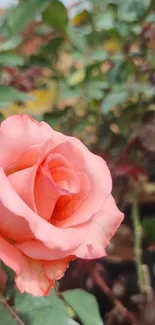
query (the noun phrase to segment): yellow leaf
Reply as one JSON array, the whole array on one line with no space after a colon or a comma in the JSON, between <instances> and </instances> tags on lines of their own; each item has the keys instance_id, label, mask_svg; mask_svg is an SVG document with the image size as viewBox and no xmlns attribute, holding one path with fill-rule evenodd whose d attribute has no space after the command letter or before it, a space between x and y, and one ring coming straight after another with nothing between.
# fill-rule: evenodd
<instances>
[{"instance_id":1,"label":"yellow leaf","mask_svg":"<svg viewBox=\"0 0 155 325\"><path fill-rule=\"evenodd\" d=\"M59 90L58 83L54 80L49 80L48 78L47 82L47 86L49 91L51 95L51 97L53 104L56 103L59 97Z\"/></svg>"},{"instance_id":2,"label":"yellow leaf","mask_svg":"<svg viewBox=\"0 0 155 325\"><path fill-rule=\"evenodd\" d=\"M27 113L32 114L38 114L38 115L45 112L50 111L52 106L52 95L50 91L48 90L36 90L31 92L30 91L30 96L31 94L34 98L34 100L28 101L24 103L25 109Z\"/></svg>"},{"instance_id":3,"label":"yellow leaf","mask_svg":"<svg viewBox=\"0 0 155 325\"><path fill-rule=\"evenodd\" d=\"M24 103L25 109L27 113L39 115L39 114L43 114L44 112L48 112L52 110L53 106L55 103L58 97L58 87L56 82L54 81L47 81L47 89L41 89L35 90L30 93L35 99Z\"/></svg>"},{"instance_id":4,"label":"yellow leaf","mask_svg":"<svg viewBox=\"0 0 155 325\"><path fill-rule=\"evenodd\" d=\"M79 26L84 23L88 21L89 17L88 12L85 10L83 11L82 12L77 14L73 19L72 22L74 26Z\"/></svg>"},{"instance_id":5,"label":"yellow leaf","mask_svg":"<svg viewBox=\"0 0 155 325\"><path fill-rule=\"evenodd\" d=\"M24 112L23 107L17 104L11 104L7 107L2 109L0 109L0 111L4 117L5 118L9 117L10 115L19 114L25 113Z\"/></svg>"},{"instance_id":6,"label":"yellow leaf","mask_svg":"<svg viewBox=\"0 0 155 325\"><path fill-rule=\"evenodd\" d=\"M68 79L68 85L72 87L73 86L75 86L80 83L85 79L85 76L86 74L84 69L82 69L75 71Z\"/></svg>"},{"instance_id":7,"label":"yellow leaf","mask_svg":"<svg viewBox=\"0 0 155 325\"><path fill-rule=\"evenodd\" d=\"M119 39L110 39L112 40L108 40L104 42L104 50L108 52L110 54L115 54L117 52L121 51L121 44Z\"/></svg>"},{"instance_id":8,"label":"yellow leaf","mask_svg":"<svg viewBox=\"0 0 155 325\"><path fill-rule=\"evenodd\" d=\"M12 104L8 105L9 106L4 109L0 109L0 111L6 119L9 115L18 114L26 113L32 115L39 115L45 113L43 112L48 112L52 110L53 104L56 102L58 95L57 83L53 81L49 81L47 84L48 89L40 89L29 92L29 95L33 97L33 99L25 102L21 105L16 104Z\"/></svg>"}]
</instances>

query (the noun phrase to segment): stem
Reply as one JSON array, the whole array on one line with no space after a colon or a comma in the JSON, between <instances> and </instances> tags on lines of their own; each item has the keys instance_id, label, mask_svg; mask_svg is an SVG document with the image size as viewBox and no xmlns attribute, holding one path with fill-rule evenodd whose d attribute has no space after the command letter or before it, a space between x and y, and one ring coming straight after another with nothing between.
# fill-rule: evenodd
<instances>
[{"instance_id":1,"label":"stem","mask_svg":"<svg viewBox=\"0 0 155 325\"><path fill-rule=\"evenodd\" d=\"M144 287L147 298L147 301L150 302L153 300L153 290L151 286L151 280L150 276L149 269L148 265L143 264L145 265L142 266L143 272L144 283L145 287Z\"/></svg>"},{"instance_id":2,"label":"stem","mask_svg":"<svg viewBox=\"0 0 155 325\"><path fill-rule=\"evenodd\" d=\"M108 320L107 324L113 324L114 322L112 323L113 319L111 319L114 315L117 310L120 312L124 319L124 320L128 320L132 325L137 325L137 322L135 316L130 312L127 309L122 303L122 302L117 299L113 294L113 293L106 283L104 279L101 275L97 269L94 269L92 273L92 275L96 285L102 290L109 299L114 306L113 312L113 316L111 315L110 319Z\"/></svg>"},{"instance_id":3,"label":"stem","mask_svg":"<svg viewBox=\"0 0 155 325\"><path fill-rule=\"evenodd\" d=\"M3 306L10 315L11 313L12 318L15 320L17 325L25 325L23 321L20 319L16 313L7 302L4 296L0 293L0 304L4 305Z\"/></svg>"},{"instance_id":4,"label":"stem","mask_svg":"<svg viewBox=\"0 0 155 325\"><path fill-rule=\"evenodd\" d=\"M137 194L136 189L133 194L132 212L132 216L134 232L134 238L135 240L134 245L135 259L137 272L138 284L141 292L145 291L144 290L143 282L143 278L142 259L142 251L141 247L142 241L142 229L139 216L138 199L138 198Z\"/></svg>"}]
</instances>

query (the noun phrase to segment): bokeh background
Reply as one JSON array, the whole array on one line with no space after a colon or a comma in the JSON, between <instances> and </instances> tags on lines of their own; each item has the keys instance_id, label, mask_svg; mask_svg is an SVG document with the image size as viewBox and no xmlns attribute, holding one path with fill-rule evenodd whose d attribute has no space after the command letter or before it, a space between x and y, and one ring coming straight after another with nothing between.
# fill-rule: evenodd
<instances>
[{"instance_id":1,"label":"bokeh background","mask_svg":"<svg viewBox=\"0 0 155 325\"><path fill-rule=\"evenodd\" d=\"M88 325L118 325L122 324L147 325L155 325L155 303L154 299L155 281L155 0L62 0L32 0L14 1L0 0L0 122L12 114L27 113L39 121L44 120L57 130L76 137L83 141L88 148L105 159L111 171L113 179L113 193L119 207L125 214L125 219L108 248L106 258L94 261L80 261L74 262L59 285L60 292L71 290L71 296L66 294L67 310L72 320L78 320L79 324ZM24 324L43 324L28 321ZM87 294L92 293L93 298ZM49 321L48 325L54 325Z\"/></svg>"}]
</instances>

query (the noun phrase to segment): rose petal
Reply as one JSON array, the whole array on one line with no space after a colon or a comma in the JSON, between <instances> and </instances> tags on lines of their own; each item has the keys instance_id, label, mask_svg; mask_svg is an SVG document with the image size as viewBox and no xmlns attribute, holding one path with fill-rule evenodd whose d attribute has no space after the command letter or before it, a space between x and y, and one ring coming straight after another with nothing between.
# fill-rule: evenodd
<instances>
[{"instance_id":1,"label":"rose petal","mask_svg":"<svg viewBox=\"0 0 155 325\"><path fill-rule=\"evenodd\" d=\"M78 257L82 258L87 259L99 258L105 255L106 255L105 249L109 242L109 241L116 231L122 221L124 217L123 213L121 213L117 207L113 198L111 194L106 200L100 212L93 216L92 220L90 221L89 226L88 235L86 236L86 240L75 250L74 254Z\"/></svg>"},{"instance_id":2,"label":"rose petal","mask_svg":"<svg viewBox=\"0 0 155 325\"><path fill-rule=\"evenodd\" d=\"M35 183L34 194L35 202L38 214L43 218L47 220L49 220L50 219L55 206L56 202L60 195L60 193L59 189L56 185L52 180L52 178L47 175L42 167L38 170Z\"/></svg>"},{"instance_id":3,"label":"rose petal","mask_svg":"<svg viewBox=\"0 0 155 325\"><path fill-rule=\"evenodd\" d=\"M59 152L66 156L64 157L67 159L78 169L78 163L76 165L76 157L75 152L77 152L77 157L82 157L83 155L84 160L83 164L79 168L81 170L86 174L85 179L82 184L82 186L87 187L85 182L90 182L90 188L89 195L87 195L83 201L81 200L77 206L77 210L75 212L74 202L73 207L70 218L66 218L62 223L58 223L58 225L64 227L62 228L74 226L87 221L91 218L93 214L97 213L101 208L104 202L111 192L112 186L112 182L110 172L105 162L102 158L91 153L78 139L70 137L66 137L67 141L53 149L52 152ZM60 214L66 215L65 211L59 209L59 219L63 219ZM58 220L57 213L58 212L54 212L54 218ZM74 153L72 159L70 153L72 150ZM83 161L82 158L80 158L80 161ZM65 148L63 152L63 147Z\"/></svg>"},{"instance_id":4,"label":"rose petal","mask_svg":"<svg viewBox=\"0 0 155 325\"><path fill-rule=\"evenodd\" d=\"M17 217L21 217L27 221L33 234L34 234L35 238L41 241L48 247L54 250L60 250L61 257L66 257L70 251L75 249L77 247L83 242L87 232L87 224L74 228L66 229L58 228L49 223L45 220L40 217L27 206L26 204L13 189L2 169L0 167L0 183L4 185L0 190L0 202L6 209L5 217L7 221L8 216L11 212L15 225L16 223ZM59 256L56 256L55 259L59 259Z\"/></svg>"},{"instance_id":5,"label":"rose petal","mask_svg":"<svg viewBox=\"0 0 155 325\"><path fill-rule=\"evenodd\" d=\"M16 274L19 274L23 268L24 269L26 266L26 260L21 252L9 243L3 238L0 235L0 259L8 266L15 271Z\"/></svg>"},{"instance_id":6,"label":"rose petal","mask_svg":"<svg viewBox=\"0 0 155 325\"><path fill-rule=\"evenodd\" d=\"M65 272L68 267L69 262L76 259L75 258L74 256L69 256L64 259L57 260L49 262L47 260L44 264L44 271L47 277L51 279L58 280L63 277Z\"/></svg>"},{"instance_id":7,"label":"rose petal","mask_svg":"<svg viewBox=\"0 0 155 325\"><path fill-rule=\"evenodd\" d=\"M34 261L30 259L24 257L22 253L9 243L1 237L0 238L0 257L3 262L8 266L15 271L16 275L16 279L15 279L18 289L22 292L26 291L27 292L34 295L39 295L41 296L47 294L50 288L53 287L54 283L54 279L47 278L45 274L44 273L44 266L43 262L38 261Z\"/></svg>"},{"instance_id":8,"label":"rose petal","mask_svg":"<svg viewBox=\"0 0 155 325\"><path fill-rule=\"evenodd\" d=\"M63 258L65 253L57 249L52 249L52 250L46 246L41 242L37 240L33 239L33 240L24 241L19 243L16 243L15 246L17 248L27 256L33 259L40 260L48 260L46 261L56 260L58 257L59 255L59 258ZM72 254L73 250L71 246L70 251L68 249L68 254L70 255L74 255Z\"/></svg>"},{"instance_id":9,"label":"rose petal","mask_svg":"<svg viewBox=\"0 0 155 325\"><path fill-rule=\"evenodd\" d=\"M0 132L0 165L7 173L11 169L16 167L18 160L29 147L33 145L38 144L53 136L53 131L48 124L44 123L45 122L39 123L32 119L27 115L15 115L8 118L1 123Z\"/></svg>"},{"instance_id":10,"label":"rose petal","mask_svg":"<svg viewBox=\"0 0 155 325\"><path fill-rule=\"evenodd\" d=\"M24 257L22 253L9 243L1 237L0 238L0 257L3 262L8 266L15 271L16 275L16 279L15 279L18 289L22 292L26 291L27 292L34 295L45 295L54 284L54 280L52 280L46 277L44 273L43 265L44 264L39 261L34 261Z\"/></svg>"},{"instance_id":11,"label":"rose petal","mask_svg":"<svg viewBox=\"0 0 155 325\"><path fill-rule=\"evenodd\" d=\"M72 170L74 170L71 163L61 154L54 153L52 152L53 153L49 154L46 160L46 162L50 171L51 170L54 168L60 167L64 167L68 168Z\"/></svg>"},{"instance_id":12,"label":"rose petal","mask_svg":"<svg viewBox=\"0 0 155 325\"><path fill-rule=\"evenodd\" d=\"M52 141L53 140L49 139L47 140L42 142L40 145L37 158L34 166L20 170L14 173L9 175L8 178L11 184L15 190L28 206L36 212L37 211L35 203L34 192L35 188L34 190L36 175L37 171L42 161L46 156L50 150L52 146ZM25 158L25 153L19 160L18 168L21 167L21 158L22 160L24 155ZM40 198L41 201L44 198ZM29 154L30 153L29 151L31 150L28 150Z\"/></svg>"},{"instance_id":13,"label":"rose petal","mask_svg":"<svg viewBox=\"0 0 155 325\"><path fill-rule=\"evenodd\" d=\"M34 198L34 186L36 170L37 166L33 166L20 171L14 173L8 176L9 181L15 190L19 195L25 202L29 207L35 211L36 211L35 203Z\"/></svg>"},{"instance_id":14,"label":"rose petal","mask_svg":"<svg viewBox=\"0 0 155 325\"><path fill-rule=\"evenodd\" d=\"M47 154L49 152L52 145L52 141L53 140L49 139L40 144L40 152L37 158L36 164L32 167L15 173L8 176L9 181L13 186L16 191L27 203L35 212L34 197L34 181L36 172L39 165L43 159ZM8 211L7 207L7 203L6 203L6 207L2 205L0 199L0 227L2 234L11 239L19 241L35 237L30 229L29 223L18 215L15 220L13 216L12 217L12 213ZM3 192L6 197L6 202L8 194ZM2 185L4 181L3 179L0 183ZM0 189L3 190L3 185ZM28 183L28 186L25 184ZM5 214L5 219L4 217Z\"/></svg>"},{"instance_id":15,"label":"rose petal","mask_svg":"<svg viewBox=\"0 0 155 325\"><path fill-rule=\"evenodd\" d=\"M16 275L15 281L18 288L21 292L26 292L35 296L45 296L54 285L55 280L59 279L63 276L65 271L68 266L68 262L74 258L71 256L69 256L64 259L55 261L37 261L29 258L25 258L23 254L16 248L9 243L0 236L0 258L4 263L15 271Z\"/></svg>"},{"instance_id":16,"label":"rose petal","mask_svg":"<svg viewBox=\"0 0 155 325\"><path fill-rule=\"evenodd\" d=\"M49 279L51 278L47 277L44 271L44 262L42 261L38 261L32 260L27 258L27 264L25 268L22 271L16 278L16 284L21 293L26 292L33 295L34 296L43 296L48 294L50 289L55 286L54 285L54 279Z\"/></svg>"},{"instance_id":17,"label":"rose petal","mask_svg":"<svg viewBox=\"0 0 155 325\"><path fill-rule=\"evenodd\" d=\"M73 258L69 256L67 258L55 261L39 261L28 259L27 260L27 266L22 272L16 279L16 283L20 291L23 292L25 291L35 296L43 296L48 294L51 288L53 288L56 280L60 279L64 274L68 266L68 262Z\"/></svg>"},{"instance_id":18,"label":"rose petal","mask_svg":"<svg viewBox=\"0 0 155 325\"><path fill-rule=\"evenodd\" d=\"M62 167L59 167L52 169L52 172L51 170L52 177L56 184L61 188L67 191L72 194L75 194L79 192L80 188L80 181L78 175L72 170L67 169L69 168Z\"/></svg>"},{"instance_id":19,"label":"rose petal","mask_svg":"<svg viewBox=\"0 0 155 325\"><path fill-rule=\"evenodd\" d=\"M46 161L45 160L44 168L39 166L44 158L48 153L53 144L51 138L46 141L42 142L39 148L38 155L37 159L34 166L20 170L8 176L9 181L15 190L20 196L28 206L36 212L37 211L39 215L48 220L50 219L56 202L60 195L68 194L69 189L68 187L67 192L63 192L60 187L60 184L56 185L54 181L58 182L58 177L62 179L67 181L67 184L72 182L72 189L69 190L78 192L79 188L79 181L78 177L73 170L62 170L63 167L56 167L53 169L53 177L49 172ZM25 152L18 163L18 168L21 167L21 161L25 156ZM73 190L73 184L77 186ZM61 165L63 161L64 163L64 159L61 159ZM30 149L26 153L30 153ZM47 171L45 173L45 166ZM46 175L48 171L48 176ZM58 165L58 158L57 163ZM56 169L59 168L59 170Z\"/></svg>"},{"instance_id":20,"label":"rose petal","mask_svg":"<svg viewBox=\"0 0 155 325\"><path fill-rule=\"evenodd\" d=\"M125 216L119 211L111 194L107 199L100 212L93 216L88 225L88 231L86 235L85 239L81 245L70 253L71 254L84 259L90 259L99 258L106 255L105 249L109 242L109 241L116 231ZM35 240L30 240L22 243L16 244L16 245L23 253L32 258L49 260L53 257L55 259L57 255L62 253L56 250L52 250L52 251L40 242Z\"/></svg>"},{"instance_id":21,"label":"rose petal","mask_svg":"<svg viewBox=\"0 0 155 325\"><path fill-rule=\"evenodd\" d=\"M85 174L81 173L78 173L80 184L81 189L80 189L79 193L78 193L74 195L63 196L58 200L52 216L52 220L55 220L55 224L59 227L65 228L67 227L76 225L84 222L84 213L82 213L81 205L83 208L83 205L89 194L90 190L90 182L88 178ZM78 211L79 207L81 209L81 213L79 216Z\"/></svg>"},{"instance_id":22,"label":"rose petal","mask_svg":"<svg viewBox=\"0 0 155 325\"><path fill-rule=\"evenodd\" d=\"M34 236L30 228L29 224L26 219L20 217L19 215L14 218L14 216L2 203L0 199L0 231L3 236L9 238L10 240L21 241L30 239L34 237ZM0 191L3 190L3 185L1 189L0 187ZM6 199L7 201L7 196L8 194L6 193ZM4 184L1 182L0 180L0 184Z\"/></svg>"},{"instance_id":23,"label":"rose petal","mask_svg":"<svg viewBox=\"0 0 155 325\"><path fill-rule=\"evenodd\" d=\"M45 164L38 169L35 182L34 194L37 211L40 216L47 220L51 219L54 208L57 201L59 197L63 195L67 195L69 193L76 193L79 191L80 187L80 182L78 177L73 170L68 170L67 168L63 167L57 167L52 169L51 172L48 170L46 161Z\"/></svg>"},{"instance_id":24,"label":"rose petal","mask_svg":"<svg viewBox=\"0 0 155 325\"><path fill-rule=\"evenodd\" d=\"M85 159L80 149L75 146L70 142L71 137L63 136L64 137L60 141L64 143L61 143L53 149L53 152L56 153L61 154L61 156L65 158L71 165L74 170L80 172L84 172L85 170Z\"/></svg>"},{"instance_id":25,"label":"rose petal","mask_svg":"<svg viewBox=\"0 0 155 325\"><path fill-rule=\"evenodd\" d=\"M88 221L93 214L100 210L104 200L107 197L111 190L111 180L110 173L103 159L100 158L94 155L78 140L74 138L65 136L62 134L53 130L45 123L39 123L31 119L26 115L9 117L5 122L3 122L1 127L0 142L1 147L0 156L0 165L5 166L5 169L13 168L17 161L30 146L41 142L46 138L51 137L53 142L53 148L58 146L60 151L62 150L63 155L70 161L71 161L74 168L78 168L83 171L83 169L87 171L87 175L91 182L91 190L90 194L83 204L82 209L78 209L77 216L77 220L76 224L78 224L78 217L83 213L83 222ZM53 149L57 152L57 148ZM70 144L65 145L66 142ZM92 209L89 208L91 205Z\"/></svg>"}]
</instances>

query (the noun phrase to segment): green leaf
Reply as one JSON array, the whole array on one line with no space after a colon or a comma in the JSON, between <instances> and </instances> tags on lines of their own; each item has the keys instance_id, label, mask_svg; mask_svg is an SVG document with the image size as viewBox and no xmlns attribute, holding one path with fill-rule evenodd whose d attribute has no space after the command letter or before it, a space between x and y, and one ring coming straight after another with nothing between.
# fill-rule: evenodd
<instances>
[{"instance_id":1,"label":"green leaf","mask_svg":"<svg viewBox=\"0 0 155 325\"><path fill-rule=\"evenodd\" d=\"M40 14L47 6L49 4L50 0L28 0L26 1L21 1L18 5L13 7L9 9L6 17L6 24L8 28L10 35L18 34L22 32L33 20L36 16Z\"/></svg>"},{"instance_id":2,"label":"green leaf","mask_svg":"<svg viewBox=\"0 0 155 325\"><path fill-rule=\"evenodd\" d=\"M123 1L125 0L120 0L119 3L119 8L118 12L119 18L123 20L124 21L131 22L136 21L141 18L149 7L151 3L151 0L129 0Z\"/></svg>"},{"instance_id":3,"label":"green leaf","mask_svg":"<svg viewBox=\"0 0 155 325\"><path fill-rule=\"evenodd\" d=\"M102 62L108 58L108 56L107 52L106 52L102 50L100 50L96 49L92 52L91 57L94 61Z\"/></svg>"},{"instance_id":4,"label":"green leaf","mask_svg":"<svg viewBox=\"0 0 155 325\"><path fill-rule=\"evenodd\" d=\"M63 3L58 0L53 0L52 4L49 6L47 8L43 13L42 15L44 22L49 24L52 27L59 30L64 31L66 30L68 22L68 18L67 11Z\"/></svg>"},{"instance_id":5,"label":"green leaf","mask_svg":"<svg viewBox=\"0 0 155 325\"><path fill-rule=\"evenodd\" d=\"M155 22L155 13L153 12L151 12L146 19L146 22Z\"/></svg>"},{"instance_id":6,"label":"green leaf","mask_svg":"<svg viewBox=\"0 0 155 325\"><path fill-rule=\"evenodd\" d=\"M21 43L22 39L20 36L15 36L7 40L0 44L0 52L2 52L14 49Z\"/></svg>"},{"instance_id":7,"label":"green leaf","mask_svg":"<svg viewBox=\"0 0 155 325\"><path fill-rule=\"evenodd\" d=\"M131 30L134 34L139 36L141 34L142 30L142 25L138 24L136 24L132 26L131 29Z\"/></svg>"},{"instance_id":8,"label":"green leaf","mask_svg":"<svg viewBox=\"0 0 155 325\"><path fill-rule=\"evenodd\" d=\"M102 105L102 112L106 114L107 113L109 112L114 105L118 105L121 104L127 100L128 96L128 92L124 90L122 91L121 91L117 93L110 93L106 95L104 99Z\"/></svg>"},{"instance_id":9,"label":"green leaf","mask_svg":"<svg viewBox=\"0 0 155 325\"><path fill-rule=\"evenodd\" d=\"M49 296L43 297L36 297L26 294L24 294L16 293L15 300L15 308L21 319L24 321L25 325L80 325L68 317L65 305L62 300L58 297L56 295L53 289L51 292Z\"/></svg>"},{"instance_id":10,"label":"green leaf","mask_svg":"<svg viewBox=\"0 0 155 325\"><path fill-rule=\"evenodd\" d=\"M24 60L22 56L12 53L6 53L4 54L0 53L0 64L5 65L11 66L22 65L24 64Z\"/></svg>"},{"instance_id":11,"label":"green leaf","mask_svg":"<svg viewBox=\"0 0 155 325\"><path fill-rule=\"evenodd\" d=\"M85 36L79 33L79 31L70 24L68 27L68 36L71 42L75 48L81 52L85 52L88 47L88 45L87 40Z\"/></svg>"},{"instance_id":12,"label":"green leaf","mask_svg":"<svg viewBox=\"0 0 155 325\"><path fill-rule=\"evenodd\" d=\"M71 98L75 98L81 96L82 94L79 88L78 87L72 88L69 87L67 83L63 80L60 80L59 82L59 86L60 98L61 100Z\"/></svg>"},{"instance_id":13,"label":"green leaf","mask_svg":"<svg viewBox=\"0 0 155 325\"><path fill-rule=\"evenodd\" d=\"M3 306L0 302L0 324L7 325L17 325L17 322L15 320L7 310L4 306L4 304Z\"/></svg>"},{"instance_id":14,"label":"green leaf","mask_svg":"<svg viewBox=\"0 0 155 325\"><path fill-rule=\"evenodd\" d=\"M69 290L64 292L63 296L66 301L73 309L81 320L83 324L84 325L103 325L103 322L100 315L99 310L96 299L93 295L81 289L76 289L72 290Z\"/></svg>"},{"instance_id":15,"label":"green leaf","mask_svg":"<svg viewBox=\"0 0 155 325\"><path fill-rule=\"evenodd\" d=\"M95 5L101 5L103 9L104 8L108 6L106 5L113 4L117 5L119 1L120 0L103 0L105 1L101 0L90 0L91 3Z\"/></svg>"},{"instance_id":16,"label":"green leaf","mask_svg":"<svg viewBox=\"0 0 155 325\"><path fill-rule=\"evenodd\" d=\"M114 28L115 24L114 13L111 11L107 11L105 12L101 12L97 17L96 27L99 29L108 30Z\"/></svg>"},{"instance_id":17,"label":"green leaf","mask_svg":"<svg viewBox=\"0 0 155 325\"><path fill-rule=\"evenodd\" d=\"M41 52L47 54L52 54L53 56L53 52L54 53L58 54L60 49L63 44L64 39L63 37L60 37L53 39L50 41L49 41L47 45L45 45L41 48Z\"/></svg>"},{"instance_id":18,"label":"green leaf","mask_svg":"<svg viewBox=\"0 0 155 325\"><path fill-rule=\"evenodd\" d=\"M0 85L0 108L6 107L7 106L11 103L16 102L21 102L25 101L29 99L29 96L27 95L23 92L21 92L14 88L10 86L6 86Z\"/></svg>"},{"instance_id":19,"label":"green leaf","mask_svg":"<svg viewBox=\"0 0 155 325\"><path fill-rule=\"evenodd\" d=\"M113 67L110 71L108 76L108 80L111 87L114 83L115 85L119 80L119 76L120 78L122 68L124 61L123 59L119 60L118 58L117 60ZM124 73L124 70L123 71Z\"/></svg>"},{"instance_id":20,"label":"green leaf","mask_svg":"<svg viewBox=\"0 0 155 325\"><path fill-rule=\"evenodd\" d=\"M93 99L100 100L102 99L104 94L103 90L108 88L108 85L106 81L98 80L89 80L86 86L86 89L88 98Z\"/></svg>"},{"instance_id":21,"label":"green leaf","mask_svg":"<svg viewBox=\"0 0 155 325\"><path fill-rule=\"evenodd\" d=\"M99 5L103 4L103 0L91 0L89 1L95 5Z\"/></svg>"}]
</instances>

